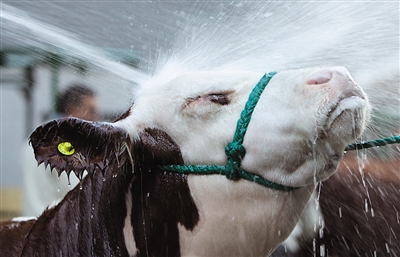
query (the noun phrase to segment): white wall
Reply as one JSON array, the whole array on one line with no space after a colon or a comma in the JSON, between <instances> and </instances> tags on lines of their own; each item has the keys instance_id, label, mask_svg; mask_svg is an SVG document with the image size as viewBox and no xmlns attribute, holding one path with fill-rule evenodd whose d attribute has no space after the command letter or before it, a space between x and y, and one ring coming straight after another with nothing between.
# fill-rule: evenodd
<instances>
[{"instance_id":1,"label":"white wall","mask_svg":"<svg viewBox=\"0 0 400 257\"><path fill-rule=\"evenodd\" d=\"M20 176L21 163L18 154L21 145L25 138L25 104L21 88L23 84L22 78L23 74L18 70L12 69L14 70L1 70L0 105L0 124L1 128L0 135L0 185L17 185L22 182Z\"/></svg>"}]
</instances>

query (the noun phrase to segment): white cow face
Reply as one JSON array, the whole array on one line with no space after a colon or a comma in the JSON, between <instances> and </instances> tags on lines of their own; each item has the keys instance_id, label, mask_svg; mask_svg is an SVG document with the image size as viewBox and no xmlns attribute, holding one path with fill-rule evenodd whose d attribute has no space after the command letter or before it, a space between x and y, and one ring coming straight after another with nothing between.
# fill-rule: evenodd
<instances>
[{"instance_id":1,"label":"white cow face","mask_svg":"<svg viewBox=\"0 0 400 257\"><path fill-rule=\"evenodd\" d=\"M363 91L353 80L346 69L341 67L332 67L280 72L274 76L262 94L254 112L244 139L246 154L242 162L243 169L258 174L275 182L291 186L299 186L308 185L326 178L334 172L347 144L354 142L363 130L369 115L369 105ZM232 140L237 122L251 91L263 74L237 71L228 72L198 72L184 74L164 83L144 85L139 92L128 117L114 124L125 128L134 140L139 140L138 134L146 128L156 128L168 133L180 148L185 164L222 165L226 164L225 147Z\"/></svg>"}]
</instances>

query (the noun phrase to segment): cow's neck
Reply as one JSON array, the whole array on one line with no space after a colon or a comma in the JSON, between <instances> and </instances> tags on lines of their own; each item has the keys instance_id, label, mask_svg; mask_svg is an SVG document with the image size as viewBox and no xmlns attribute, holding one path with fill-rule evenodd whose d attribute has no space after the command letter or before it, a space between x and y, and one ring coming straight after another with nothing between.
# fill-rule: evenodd
<instances>
[{"instance_id":1,"label":"cow's neck","mask_svg":"<svg viewBox=\"0 0 400 257\"><path fill-rule=\"evenodd\" d=\"M285 192L274 190L243 180L233 182L220 175L198 176L191 175L188 180L190 189L200 214L200 222L192 232L180 226L182 254L188 256L268 256L274 248L290 234L291 229L295 226L314 187L310 186L298 189L292 192ZM290 215L291 212L298 212L298 215Z\"/></svg>"}]
</instances>

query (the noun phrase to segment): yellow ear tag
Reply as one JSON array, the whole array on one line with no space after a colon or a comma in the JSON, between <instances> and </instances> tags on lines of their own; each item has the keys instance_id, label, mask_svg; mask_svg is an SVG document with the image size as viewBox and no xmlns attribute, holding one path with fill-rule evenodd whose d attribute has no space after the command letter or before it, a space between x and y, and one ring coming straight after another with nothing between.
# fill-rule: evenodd
<instances>
[{"instance_id":1,"label":"yellow ear tag","mask_svg":"<svg viewBox=\"0 0 400 257\"><path fill-rule=\"evenodd\" d=\"M70 155L74 154L75 150L75 149L70 142L62 142L58 144L58 150L61 154L69 156Z\"/></svg>"}]
</instances>

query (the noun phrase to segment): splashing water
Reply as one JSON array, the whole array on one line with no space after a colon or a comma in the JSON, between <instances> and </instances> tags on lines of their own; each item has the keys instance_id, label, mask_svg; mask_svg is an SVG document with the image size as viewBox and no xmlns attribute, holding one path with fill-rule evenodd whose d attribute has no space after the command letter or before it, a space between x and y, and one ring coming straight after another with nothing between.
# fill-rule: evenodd
<instances>
[{"instance_id":1,"label":"splashing water","mask_svg":"<svg viewBox=\"0 0 400 257\"><path fill-rule=\"evenodd\" d=\"M243 69L264 72L306 67L342 65L349 69L354 78L367 92L374 107L371 135L364 140L396 134L400 125L399 111L400 105L399 84L399 3L395 1L360 1L330 2L284 1L238 1L226 2L222 1L182 2L140 2L95 3L81 2L52 4L47 2L45 8L39 3L19 3L28 13L48 8L58 13L68 13L69 19L57 16L56 24L74 24L79 36L63 31L59 28L34 19L15 8L2 4L2 21L3 33L8 27L13 38L40 47L48 45L62 49L69 54L91 61L95 65L128 80L136 80L139 84L147 80L148 76L125 66L108 60L105 53L92 45L100 46L114 44L126 49L135 49L143 64L142 69L154 74L162 81L185 71L219 69ZM91 45L83 44L79 38L90 36ZM41 11L46 15L51 16L51 12ZM106 23L100 18L108 18ZM70 8L79 4L79 8ZM94 34L92 27L97 29ZM18 2L11 5L18 6Z\"/></svg>"},{"instance_id":2,"label":"splashing water","mask_svg":"<svg viewBox=\"0 0 400 257\"><path fill-rule=\"evenodd\" d=\"M238 68L264 71L297 68L317 65L321 66L342 63L351 70L355 70L376 68L376 63L392 57L398 49L398 14L394 3L368 3L362 2L336 3L310 3L297 1L286 3L279 2L267 3L263 2L241 3L220 3L216 6L221 10L213 17L206 17L202 16L188 17L187 22L182 32L178 34L175 44L168 59L172 56L192 69L229 68ZM388 65L396 63L394 58Z\"/></svg>"},{"instance_id":3,"label":"splashing water","mask_svg":"<svg viewBox=\"0 0 400 257\"><path fill-rule=\"evenodd\" d=\"M129 31L134 22L141 25L136 28L137 33L143 35L130 40L137 43L127 43L127 47L141 50L138 56L148 56L142 61L149 66L144 68L155 74L155 82L164 80L186 71L203 70L243 69L264 72L315 66L329 66L342 65L349 69L354 78L368 94L373 107L372 121L368 130L363 136L364 140L380 138L400 134L399 47L399 1L339 1L325 2L285 1L215 2L197 2L161 3L157 2L149 3L139 2L125 3L129 8L122 3L114 2L112 8L124 10L130 18L121 30ZM32 18L27 14L2 3L0 15L2 23L2 29L6 29L17 39L40 48L54 47L63 51L70 56L87 61L118 77L141 84L150 79L148 75L111 60L105 51L91 45L84 44L78 36ZM397 145L377 150L368 150L368 154L390 157L398 157L400 152ZM363 176L362 178L368 197L364 199L366 213L370 210L373 217L373 203L369 197ZM361 153L359 170L362 174L366 158L365 153ZM147 25L149 19L157 20L156 32ZM327 252L323 245L319 251L323 257ZM319 188L315 204L319 209ZM323 229L319 229L319 237L323 236ZM342 210L338 209L339 214L342 218ZM175 18L177 23L171 22Z\"/></svg>"},{"instance_id":4,"label":"splashing water","mask_svg":"<svg viewBox=\"0 0 400 257\"><path fill-rule=\"evenodd\" d=\"M186 70L229 69L241 69L256 70L262 72L314 66L327 66L342 65L348 68L355 79L366 91L374 108L370 130L364 135L364 140L399 134L400 124L399 59L399 2L325 2L321 3L296 1L287 3L279 2L266 3L262 2L241 3L243 2L220 3L216 5L220 11L212 17L197 16L188 18L182 32L178 34L174 47L165 56L165 61L160 62L161 70L180 63ZM394 145L388 155L399 153Z\"/></svg>"},{"instance_id":5,"label":"splashing water","mask_svg":"<svg viewBox=\"0 0 400 257\"><path fill-rule=\"evenodd\" d=\"M147 75L118 62L111 60L108 53L103 50L97 48L83 43L74 35L53 26L41 22L30 17L23 12L6 4L2 4L2 9L0 13L0 17L2 22L2 28L8 32L12 32L13 38L17 39L22 37L22 40L30 46L33 46L45 50L55 48L62 54L70 56L80 60L83 60L92 64L127 81L133 81L139 84L148 79Z\"/></svg>"},{"instance_id":6,"label":"splashing water","mask_svg":"<svg viewBox=\"0 0 400 257\"><path fill-rule=\"evenodd\" d=\"M287 2L257 2L219 2L213 4L212 12L209 2L192 4L196 7L180 14L186 19L182 23L171 47L157 52L156 59L147 62L156 64L154 69L161 79L167 79L177 73L194 70L243 69L264 72L315 66L329 66L342 65L349 69L354 78L365 90L373 107L372 118L369 128L363 137L363 141L400 134L400 93L398 85L400 84L399 67L399 3L378 1L314 2L295 1ZM400 152L396 145L382 149L370 149L369 154L387 158L398 156Z\"/></svg>"}]
</instances>

